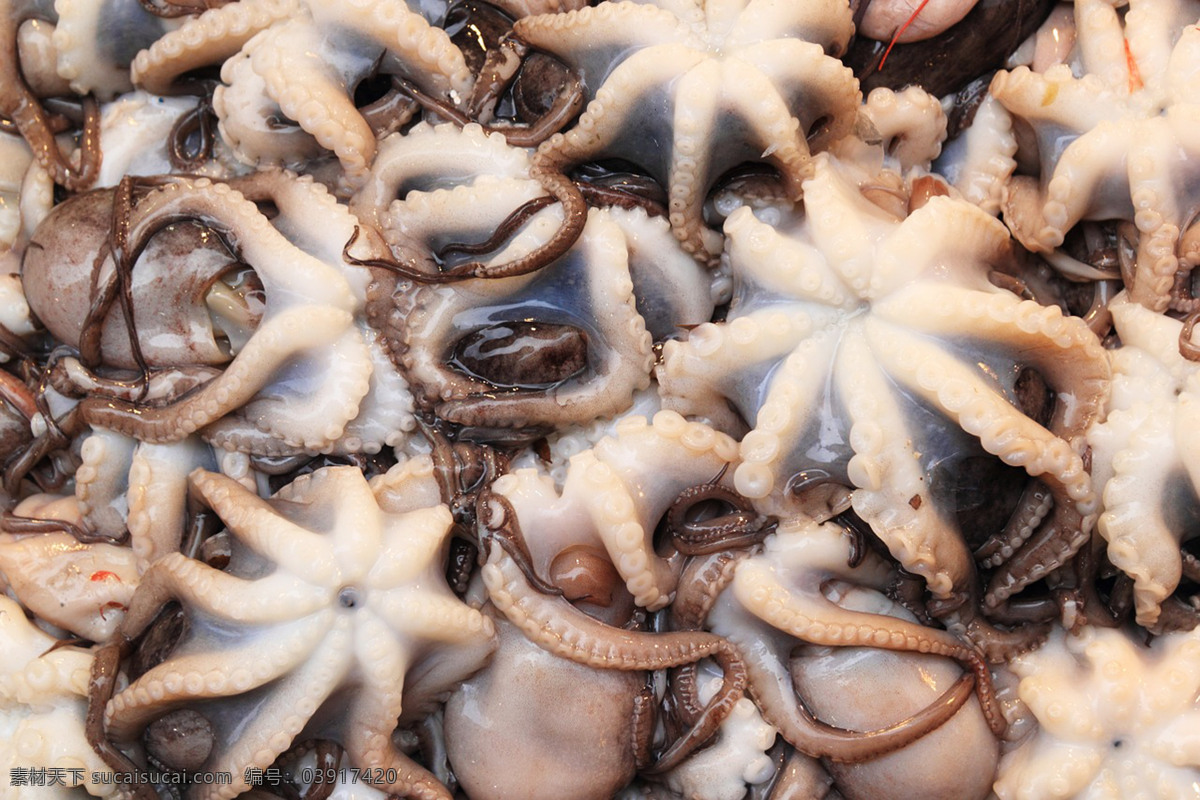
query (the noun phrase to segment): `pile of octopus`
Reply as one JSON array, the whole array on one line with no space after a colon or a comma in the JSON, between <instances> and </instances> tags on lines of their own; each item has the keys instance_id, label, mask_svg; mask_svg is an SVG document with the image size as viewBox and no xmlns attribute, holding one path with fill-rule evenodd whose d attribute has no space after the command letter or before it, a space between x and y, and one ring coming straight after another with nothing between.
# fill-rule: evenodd
<instances>
[{"instance_id":1,"label":"pile of octopus","mask_svg":"<svg viewBox=\"0 0 1200 800\"><path fill-rule=\"evenodd\" d=\"M0 797L16 800L857 800L1185 799L1200 792L1200 294L1200 0L253 0L0 0Z\"/></svg>"}]
</instances>

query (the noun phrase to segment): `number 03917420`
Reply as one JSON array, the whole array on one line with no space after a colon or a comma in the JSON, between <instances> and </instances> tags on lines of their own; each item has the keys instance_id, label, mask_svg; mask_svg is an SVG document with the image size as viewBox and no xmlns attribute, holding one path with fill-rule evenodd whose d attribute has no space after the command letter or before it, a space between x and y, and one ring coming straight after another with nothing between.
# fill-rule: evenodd
<instances>
[{"instance_id":1,"label":"number 03917420","mask_svg":"<svg viewBox=\"0 0 1200 800\"><path fill-rule=\"evenodd\" d=\"M353 767L345 768L324 768L302 767L296 776L302 784L331 784L357 782L377 784L395 784L398 780L398 772L393 768L358 769Z\"/></svg>"}]
</instances>

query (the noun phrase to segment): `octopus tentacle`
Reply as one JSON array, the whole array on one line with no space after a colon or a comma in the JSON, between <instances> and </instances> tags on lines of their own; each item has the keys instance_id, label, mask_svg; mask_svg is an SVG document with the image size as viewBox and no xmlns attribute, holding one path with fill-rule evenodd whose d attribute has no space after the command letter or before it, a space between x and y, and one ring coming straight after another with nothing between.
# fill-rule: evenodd
<instances>
[{"instance_id":1,"label":"octopus tentacle","mask_svg":"<svg viewBox=\"0 0 1200 800\"><path fill-rule=\"evenodd\" d=\"M393 642L389 642L384 631L373 637L369 626L364 626L356 641L361 663L368 666L363 671L363 679L373 690L372 701L358 700L354 715L359 722L347 737L346 746L354 762L370 770L395 771L398 778L394 781L383 780L376 782L391 791L422 800L448 800L450 794L437 778L396 749L391 738L397 721L405 710L400 689L409 666L407 654Z\"/></svg>"},{"instance_id":2,"label":"octopus tentacle","mask_svg":"<svg viewBox=\"0 0 1200 800\"><path fill-rule=\"evenodd\" d=\"M871 344L864 333L856 331L847 334L841 345L846 354L846 365L835 373L851 420L850 439L855 452L848 465L849 478L857 488L852 499L854 510L881 537L905 569L922 577L935 597L948 599L970 585L974 572L970 555L960 537L942 535L944 524L929 497L925 477L913 455L910 430L899 405L883 387L887 377L871 357Z\"/></svg>"},{"instance_id":3,"label":"octopus tentacle","mask_svg":"<svg viewBox=\"0 0 1200 800\"><path fill-rule=\"evenodd\" d=\"M385 593L371 601L371 607L382 618L392 623L415 616L415 620L406 621L405 626L406 631L453 643L458 642L468 644L477 638L484 627L477 611L452 598L421 598L417 592L396 592ZM441 524L442 530L446 528L444 520Z\"/></svg>"},{"instance_id":4,"label":"octopus tentacle","mask_svg":"<svg viewBox=\"0 0 1200 800\"><path fill-rule=\"evenodd\" d=\"M754 364L797 351L797 355L786 358L781 368L785 375L802 375L809 369L819 369L830 358L834 342L819 333L813 336L817 321L807 315L776 313L769 311L750 314L747 320L728 328L707 322L691 330L686 342L668 341L663 346L663 362L658 371L658 379L665 395L664 406L682 413L701 415L727 430L737 430L739 424L726 403L726 394L730 392L723 359L712 358L719 353L730 353L731 357L742 364ZM776 401L769 397L758 415L769 429L743 442L742 461L735 473L735 486L740 493L751 498L765 497L775 483L770 467L781 457L778 447L770 447L782 432L799 426L797 409L818 402L814 381L792 382L795 390ZM759 335L765 330L771 330L770 338ZM804 340L811 335L816 340L809 344ZM746 416L748 409L739 409Z\"/></svg>"},{"instance_id":5,"label":"octopus tentacle","mask_svg":"<svg viewBox=\"0 0 1200 800\"><path fill-rule=\"evenodd\" d=\"M381 780L373 784L392 795L420 800L451 800L452 796L449 791L433 774L401 752L392 744L391 737L398 713L389 715L387 708L362 706L358 712L369 720L368 724L354 726L350 732L346 744L347 751L356 765L382 776L394 773L397 779L391 782Z\"/></svg>"},{"instance_id":6,"label":"octopus tentacle","mask_svg":"<svg viewBox=\"0 0 1200 800\"><path fill-rule=\"evenodd\" d=\"M1162 604L1178 586L1182 573L1181 564L1174 558L1146 558L1150 553L1171 554L1178 549L1178 537L1165 518L1166 509L1156 500L1154 488L1164 491L1171 473L1178 465L1170 459L1163 459L1160 454L1168 451L1177 432L1170 416L1147 404L1112 412L1105 423L1110 436L1122 427L1130 430L1124 447L1111 457L1112 473L1104 485L1104 509L1102 531L1108 543L1108 556L1112 563L1133 579L1133 593L1137 622L1148 627L1155 625Z\"/></svg>"},{"instance_id":7,"label":"octopus tentacle","mask_svg":"<svg viewBox=\"0 0 1200 800\"><path fill-rule=\"evenodd\" d=\"M108 734L119 741L131 739L150 721L164 712L155 696L165 694L176 695L179 699L172 704L177 707L198 699L218 697L228 693L230 688L239 693L246 692L265 685L292 671L304 660L309 652L305 641L332 625L332 615L325 614L305 619L272 639L272 648L263 648L258 640L231 646L229 654L240 667L228 676L212 670L203 653L174 655L170 660L154 667L133 681L128 689L110 700L105 711Z\"/></svg>"},{"instance_id":8,"label":"octopus tentacle","mask_svg":"<svg viewBox=\"0 0 1200 800\"><path fill-rule=\"evenodd\" d=\"M195 597L194 603L197 610L235 620L269 622L317 610L326 603L325 593L290 576L278 574L256 581L238 577L190 559L180 553L169 553L158 561L144 574L138 588L147 587L139 592L126 615L127 630L139 630L155 616L163 603L182 596ZM243 600L231 599L241 596Z\"/></svg>"},{"instance_id":9,"label":"octopus tentacle","mask_svg":"<svg viewBox=\"0 0 1200 800\"><path fill-rule=\"evenodd\" d=\"M507 146L502 135L486 132L478 123L459 127L452 124L432 125L422 121L404 135L394 134L380 142L368 177L351 200L350 209L365 223L382 230L402 221L388 222L387 210L391 203L413 191L427 192L449 181L464 182L485 174L513 178L528 177L531 157L524 149Z\"/></svg>"},{"instance_id":10,"label":"octopus tentacle","mask_svg":"<svg viewBox=\"0 0 1200 800\"><path fill-rule=\"evenodd\" d=\"M76 472L76 495L81 515L87 527L94 531L115 539L122 538L126 529L125 518L128 512L124 496L128 485L125 471L106 468L115 464L128 464L131 460L137 443L130 438L102 429L98 429L85 439L80 449L81 463Z\"/></svg>"},{"instance_id":11,"label":"octopus tentacle","mask_svg":"<svg viewBox=\"0 0 1200 800\"><path fill-rule=\"evenodd\" d=\"M244 728L240 728L236 737L210 758L214 769L234 774L233 784L204 786L198 795L201 800L229 800L248 789L245 776L247 767L267 768L286 750L301 733L309 719L343 680L351 665L347 642L349 631L334 622L331 630L308 659L282 680L279 691L270 696Z\"/></svg>"},{"instance_id":12,"label":"octopus tentacle","mask_svg":"<svg viewBox=\"0 0 1200 800\"><path fill-rule=\"evenodd\" d=\"M755 428L743 438L741 450L742 461L735 473L735 485L739 492L750 498L764 498L775 487L775 474L790 454L777 444L799 435L807 416L815 412L824 401L819 382L806 380L806 376L828 370L838 346L836 333L819 331L795 344L777 371L777 380L790 389L774 393L763 404L754 419ZM786 342L790 328L802 327L803 320L797 320L795 316L766 311L742 318L729 339L753 342L761 331L783 329L780 341ZM708 343L694 347L692 352L701 357ZM792 324L786 327L779 325L789 319Z\"/></svg>"},{"instance_id":13,"label":"octopus tentacle","mask_svg":"<svg viewBox=\"0 0 1200 800\"><path fill-rule=\"evenodd\" d=\"M265 370L269 373L285 364L298 347L304 349L322 346L334 335L350 326L353 317L341 309L300 307L282 312L273 320L265 322L248 345L220 376L197 392L163 408L151 407L121 401L90 398L80 403L84 419L90 424L120 432L146 442L159 443L179 440L247 403L260 390L257 381Z\"/></svg>"},{"instance_id":14,"label":"octopus tentacle","mask_svg":"<svg viewBox=\"0 0 1200 800\"><path fill-rule=\"evenodd\" d=\"M324 572L331 569L329 549L325 537L290 521L278 513L266 500L246 493L241 485L227 476L198 469L189 474L189 484L199 496L225 523L232 534L259 554L294 572L316 572L318 579L325 579Z\"/></svg>"},{"instance_id":15,"label":"octopus tentacle","mask_svg":"<svg viewBox=\"0 0 1200 800\"><path fill-rule=\"evenodd\" d=\"M170 402L211 380L220 374L219 369L203 366L155 369L148 374L143 382L127 381L107 378L91 371L75 357L64 357L53 364L49 376L49 381L56 391L70 397L82 397L90 395L102 395L128 401L136 401L153 403Z\"/></svg>"},{"instance_id":16,"label":"octopus tentacle","mask_svg":"<svg viewBox=\"0 0 1200 800\"><path fill-rule=\"evenodd\" d=\"M362 339L373 336L373 331L357 330L348 330L320 356L302 361L307 373L320 376L321 387L306 393L309 403L290 395L285 399L256 397L201 429L199 435L216 448L265 456L283 456L319 452L337 454L378 452L385 446L398 446L404 443L415 428L414 407L407 381L375 341ZM330 421L351 417L342 428ZM334 367L323 368L326 361L333 361Z\"/></svg>"},{"instance_id":17,"label":"octopus tentacle","mask_svg":"<svg viewBox=\"0 0 1200 800\"><path fill-rule=\"evenodd\" d=\"M1002 530L992 536L975 550L974 556L982 567L989 568L995 567L1009 560L1021 545L1029 539L1045 519L1053 505L1052 494L1043 482L1037 481L1026 488L1015 512Z\"/></svg>"},{"instance_id":18,"label":"octopus tentacle","mask_svg":"<svg viewBox=\"0 0 1200 800\"><path fill-rule=\"evenodd\" d=\"M1018 146L1009 115L989 92L980 104L969 127L946 146L937 167L963 195L966 199L990 214L999 212L1005 200L1005 183L1016 170Z\"/></svg>"},{"instance_id":19,"label":"octopus tentacle","mask_svg":"<svg viewBox=\"0 0 1200 800\"><path fill-rule=\"evenodd\" d=\"M603 669L654 670L691 663L706 657L712 657L723 671L723 684L688 734L676 742L660 758L658 768L669 769L708 738L741 697L745 688L746 674L740 654L723 638L702 631L674 632L656 634L612 628L579 611L562 597L540 594L530 587L520 568L498 543L493 543L482 571L483 580L493 604L532 641L550 653L585 665Z\"/></svg>"},{"instance_id":20,"label":"octopus tentacle","mask_svg":"<svg viewBox=\"0 0 1200 800\"><path fill-rule=\"evenodd\" d=\"M786 664L795 640L778 632L755 635L731 618L725 608L717 608L723 620L718 620L718 629L726 631L744 655L750 689L765 721L779 729L784 739L798 750L812 756L847 762L862 761L900 749L920 739L946 722L971 698L974 685L974 673L967 672L930 706L913 716L885 728L869 731L852 731L828 725L813 717L797 696Z\"/></svg>"},{"instance_id":21,"label":"octopus tentacle","mask_svg":"<svg viewBox=\"0 0 1200 800\"><path fill-rule=\"evenodd\" d=\"M1056 405L1050 427L1074 447L1082 447L1081 438L1091 423L1100 416L1110 382L1110 369L1100 342L1080 319L1064 316L1059 308L1022 300L1006 292L995 292L985 298L950 289L950 303L961 303L979 337L988 342L1015 337L1027 363L1037 368L1063 397L1071 400ZM947 334L951 323L944 311L938 312L936 303L913 294L899 293L894 301L883 303L881 311L889 319L931 334Z\"/></svg>"},{"instance_id":22,"label":"octopus tentacle","mask_svg":"<svg viewBox=\"0 0 1200 800\"><path fill-rule=\"evenodd\" d=\"M210 449L196 439L188 439L166 445L140 444L134 452L129 470L128 513L127 521L132 548L138 560L139 568L143 572L162 555L179 549L187 515L187 475L197 468L216 468L216 461Z\"/></svg>"},{"instance_id":23,"label":"octopus tentacle","mask_svg":"<svg viewBox=\"0 0 1200 800\"><path fill-rule=\"evenodd\" d=\"M176 30L165 35L148 48L140 52L131 64L131 76L134 84L155 94L170 94L174 81L186 72L223 60L237 53L250 39L276 22L291 17L300 11L300 0L263 0L250 3L233 3L209 10L199 16L188 19Z\"/></svg>"}]
</instances>

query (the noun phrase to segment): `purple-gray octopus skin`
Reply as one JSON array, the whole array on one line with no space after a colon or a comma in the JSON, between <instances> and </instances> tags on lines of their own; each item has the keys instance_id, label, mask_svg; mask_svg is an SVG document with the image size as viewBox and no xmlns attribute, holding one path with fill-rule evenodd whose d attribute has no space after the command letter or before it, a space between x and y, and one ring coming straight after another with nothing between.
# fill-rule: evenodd
<instances>
[{"instance_id":1,"label":"purple-gray octopus skin","mask_svg":"<svg viewBox=\"0 0 1200 800\"><path fill-rule=\"evenodd\" d=\"M1041 25L1055 4L1053 0L981 0L962 20L938 36L923 41L894 45L879 68L889 44L858 36L842 60L855 71L864 95L878 87L897 89L916 84L937 97L956 92L977 78L1001 67L1008 55Z\"/></svg>"},{"instance_id":2,"label":"purple-gray octopus skin","mask_svg":"<svg viewBox=\"0 0 1200 800\"><path fill-rule=\"evenodd\" d=\"M116 190L104 189L81 194L55 207L33 236L23 263L24 288L35 311L56 339L77 347L85 354L92 348L105 364L132 369L138 366L130 345L128 322L120 312L117 300L92 327L85 324L96 292L93 262L107 247ZM137 308L137 327L143 355L151 365L220 365L230 359L209 333L212 325L204 297L221 275L238 265L235 257L211 230L199 224L181 222L151 241L144 254L145 263L172 263L186 268L134 270L130 290ZM99 341L90 344L86 339L98 336Z\"/></svg>"},{"instance_id":3,"label":"purple-gray octopus skin","mask_svg":"<svg viewBox=\"0 0 1200 800\"><path fill-rule=\"evenodd\" d=\"M645 681L643 673L594 668L549 654L508 623L497 624L499 644L488 668L461 684L447 703L445 721L447 753L458 780L472 800L607 800L630 781L635 773L636 704Z\"/></svg>"}]
</instances>

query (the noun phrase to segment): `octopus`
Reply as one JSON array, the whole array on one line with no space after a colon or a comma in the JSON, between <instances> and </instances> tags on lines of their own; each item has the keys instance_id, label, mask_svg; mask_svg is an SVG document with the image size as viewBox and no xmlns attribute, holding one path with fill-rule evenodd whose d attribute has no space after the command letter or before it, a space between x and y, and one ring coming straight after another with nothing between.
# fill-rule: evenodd
<instances>
[{"instance_id":1,"label":"octopus","mask_svg":"<svg viewBox=\"0 0 1200 800\"><path fill-rule=\"evenodd\" d=\"M350 188L361 184L375 155L376 135L369 120L370 110L356 107L355 97L360 85L395 76L416 85L423 94L444 98L450 104L469 95L474 79L460 50L426 13L436 13L437 3L411 9L401 0L376 0L348 4L331 0L251 0L214 7L191 19L138 54L131 71L135 85L157 94L173 93L187 73L207 65L220 65L221 84L212 91L212 107L220 121L220 133L239 156L249 164L298 167L328 152L335 156Z\"/></svg>"},{"instance_id":2,"label":"octopus","mask_svg":"<svg viewBox=\"0 0 1200 800\"><path fill-rule=\"evenodd\" d=\"M929 654L850 646L823 647L807 646L795 653L789 667L795 685L815 714L840 727L860 729L897 721L920 711L932 698L959 678L960 668L952 660ZM845 798L887 796L895 800L906 798L990 798L992 782L1001 753L1001 742L995 738L977 702L960 708L943 726L904 748L867 761L849 764L823 761ZM856 583L851 585L833 584L826 589L831 600L848 609L892 616L915 623L916 617L884 595ZM863 683L878 682L878 691L863 691Z\"/></svg>"},{"instance_id":3,"label":"octopus","mask_svg":"<svg viewBox=\"0 0 1200 800\"><path fill-rule=\"evenodd\" d=\"M1055 506L1050 514L1017 514L998 548L1006 552L987 589L986 604L996 606L1064 561L1087 542L1100 504L1082 460L1087 427L1100 415L1109 380L1109 366L1098 341L1082 321L995 287L987 277L1007 258L1008 236L1002 225L968 203L934 193L918 208L895 207L891 192L880 206L871 201L877 184L860 178L826 156L817 156L814 177L805 183L805 217L768 226L747 207L732 214L724 226L736 290L726 322L695 327L684 342L667 342L658 376L666 407L712 419L723 428L746 426L733 483L741 494L787 506L815 480L853 486L849 506L881 538L904 569L923 578L934 598L967 597L977 591L975 563L955 520L956 500L940 493L942 460L982 450L1048 486ZM1024 368L1036 369L1059 400L1042 423L1024 413L1015 394L1016 379Z\"/></svg>"},{"instance_id":4,"label":"octopus","mask_svg":"<svg viewBox=\"0 0 1200 800\"><path fill-rule=\"evenodd\" d=\"M1159 795L1184 797L1196 778L1197 493L1191 462L1196 256L1192 69L1200 7L1194 0L929 2L625 0L416 0L0 0L0 589L0 768L85 768L71 795L211 798L561 800L1137 796L1146 774ZM370 781L256 783L253 772L270 769L371 769ZM134 769L169 774L181 789L92 779Z\"/></svg>"},{"instance_id":5,"label":"octopus","mask_svg":"<svg viewBox=\"0 0 1200 800\"><path fill-rule=\"evenodd\" d=\"M1008 184L1004 218L1019 241L1072 275L1095 277L1098 272L1063 248L1068 235L1078 224L1092 222L1115 225L1119 264L1105 266L1111 276L1118 265L1133 299L1159 312L1171 305L1192 305L1188 276L1195 265L1193 219L1200 202L1194 191L1197 145L1192 134L1197 111L1193 72L1200 35L1195 26L1200 7L1193 3L1131 2L1124 12L1101 0L1074 3L1074 46L1061 62L1001 72L992 81L990 93L1012 117L1018 172Z\"/></svg>"},{"instance_id":6,"label":"octopus","mask_svg":"<svg viewBox=\"0 0 1200 800\"><path fill-rule=\"evenodd\" d=\"M1107 545L1108 560L1130 579L1136 623L1152 630L1193 627L1197 621L1196 611L1186 594L1175 596L1185 578L1196 581L1195 557L1181 549L1194 532L1196 471L1192 416L1200 387L1200 369L1185 354L1192 352L1191 327L1173 318L1150 311L1123 293L1109 305L1123 346L1112 351L1113 383L1107 416L1087 434L1093 455L1093 475L1103 494L1104 508L1097 526Z\"/></svg>"},{"instance_id":7,"label":"octopus","mask_svg":"<svg viewBox=\"0 0 1200 800\"><path fill-rule=\"evenodd\" d=\"M659 521L685 489L719 480L735 457L736 443L729 437L671 411L660 411L649 420L637 415L618 421L614 433L569 460L561 486L546 471L533 468L515 469L496 479L490 489L510 504L525 536L532 570L547 583L561 588L570 600L586 600L593 605L613 606L616 621L632 611L631 604L654 611L664 607L673 600L678 576L669 559L656 553L655 533Z\"/></svg>"},{"instance_id":8,"label":"octopus","mask_svg":"<svg viewBox=\"0 0 1200 800\"><path fill-rule=\"evenodd\" d=\"M736 450L732 439L664 410L649 420L632 415L616 422L614 434L571 459L561 487L544 471L522 467L496 479L484 497L480 523L500 536L515 535L511 545L493 539L482 576L495 613L504 617L495 663L463 686L446 707L447 746L452 764L475 798L542 797L608 798L644 767L664 772L682 759L678 742L668 742L655 753L655 719L645 671L691 663L711 655L722 671L699 716L709 719L679 740L694 748L741 702L740 660L722 639L701 631L650 632L641 628L646 611L664 608L673 597L678 559L660 557L654 550L657 522L686 487L720 478ZM501 745L505 731L529 727L540 731L517 749ZM603 703L579 697L576 688L582 680L605 687ZM597 729L582 730L572 721L585 715ZM689 465L683 472L668 466L678 463Z\"/></svg>"},{"instance_id":9,"label":"octopus","mask_svg":"<svg viewBox=\"0 0 1200 800\"><path fill-rule=\"evenodd\" d=\"M1194 797L1197 768L1196 748L1197 692L1200 688L1200 632L1170 633L1144 646L1119 629L1089 627L1076 634L1057 632L1043 648L1018 658L1011 666L1020 678L1019 697L1039 724L1036 732L1002 760L994 791L1001 800L1044 798L1100 798L1144 796L1148 786L1158 798Z\"/></svg>"},{"instance_id":10,"label":"octopus","mask_svg":"<svg viewBox=\"0 0 1200 800\"><path fill-rule=\"evenodd\" d=\"M233 797L248 789L246 768L266 769L304 733L340 741L354 766L385 776L379 786L389 793L447 800L450 796L437 779L394 747L394 729L430 712L440 696L485 664L495 645L493 621L461 602L447 585L442 566L453 517L445 504L426 502L438 494L430 459L414 460L370 486L356 467L330 467L300 477L266 501L226 477L198 470L189 478L193 490L225 523L236 544L223 570L175 552L156 561L143 577L112 647L125 651L154 624L165 602L176 601L183 613L182 634L142 660L150 666L109 699L104 710L104 735L118 744L132 745L159 721L186 713L195 726L196 747L208 747L203 762L173 767L231 772L233 784L194 787L195 797Z\"/></svg>"},{"instance_id":11,"label":"octopus","mask_svg":"<svg viewBox=\"0 0 1200 800\"><path fill-rule=\"evenodd\" d=\"M989 672L977 650L944 631L886 614L841 607L826 595L828 585L840 579L855 586L881 590L887 587L889 568L880 558L869 558L857 567L848 568L849 544L845 531L831 522L819 526L800 515L783 521L766 542L764 552L744 560L734 570L728 591L716 600L710 616L712 630L729 638L745 654L750 685L765 720L779 729L782 736L800 752L841 762L860 762L908 746L944 723L962 706L973 675L979 682L980 707L993 729L1002 730L1004 723L991 691ZM878 730L850 731L816 720L796 692L792 676L790 655L797 641L836 647L857 645L906 652L930 653L959 660L970 669L960 680L939 683L943 694L927 707Z\"/></svg>"},{"instance_id":12,"label":"octopus","mask_svg":"<svg viewBox=\"0 0 1200 800\"><path fill-rule=\"evenodd\" d=\"M695 1L654 4L615 2L561 14L535 16L519 20L513 30L522 41L558 56L580 73L589 104L575 126L540 145L537 159L549 169L565 170L590 161L620 159L665 186L671 230L690 254L703 261L716 260L722 239L704 223L703 206L711 190L729 172L746 164L765 165L777 171L788 196L798 198L811 168L811 155L851 131L860 97L855 80L838 59L853 31L849 5L833 2L781 6L763 1L716 6Z\"/></svg>"},{"instance_id":13,"label":"octopus","mask_svg":"<svg viewBox=\"0 0 1200 800\"><path fill-rule=\"evenodd\" d=\"M535 438L558 426L612 416L630 407L634 393L649 386L654 343L680 334L682 329L709 319L714 306L713 278L681 250L663 220L639 209L609 208L591 210L580 237L565 255L527 274L422 285L419 277L375 267L368 316L383 335L393 359L412 383L419 405L489 441ZM520 263L552 237L562 220L557 206L539 210L502 244L489 239L515 209L542 196L540 184L531 178L529 156L475 125L463 129L419 126L409 135L384 141L370 180L354 201L364 218L376 220L388 245L424 252L445 252L445 270L453 272L464 258L479 258L485 269L497 263ZM427 185L430 164L445 161L437 183ZM482 239L486 243L461 256L453 251Z\"/></svg>"},{"instance_id":14,"label":"octopus","mask_svg":"<svg viewBox=\"0 0 1200 800\"><path fill-rule=\"evenodd\" d=\"M343 261L342 248L353 235L355 220L317 183L278 171L243 179L240 188L202 178L174 178L150 187L142 198L130 178L118 189L85 194L59 205L36 231L22 268L25 289L37 317L61 340L78 346L81 358L65 361L66 391L93 391L80 405L87 423L151 443L177 442L199 431L213 445L265 455L311 451L378 451L382 446L398 444L414 424L404 400L407 390L363 319L367 273ZM90 375L99 366L140 371L141 379L129 384ZM103 285L108 301L94 306L90 287ZM255 199L278 210L271 220L256 206ZM76 231L86 231L87 247L79 248ZM377 398L383 391L395 398L383 406ZM124 243L111 232L128 229Z\"/></svg>"}]
</instances>

